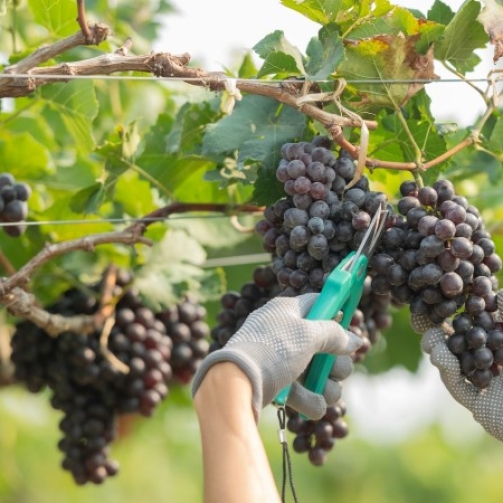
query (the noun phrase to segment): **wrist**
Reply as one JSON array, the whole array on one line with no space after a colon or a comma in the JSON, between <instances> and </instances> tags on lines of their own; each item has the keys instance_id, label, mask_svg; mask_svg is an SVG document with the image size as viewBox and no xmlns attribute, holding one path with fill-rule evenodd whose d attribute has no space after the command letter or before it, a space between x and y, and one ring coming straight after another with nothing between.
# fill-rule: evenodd
<instances>
[{"instance_id":1,"label":"wrist","mask_svg":"<svg viewBox=\"0 0 503 503\"><path fill-rule=\"evenodd\" d=\"M194 403L196 410L201 420L206 413L227 415L231 411L249 411L253 413L252 403L253 391L251 383L247 375L234 362L222 361L211 366L205 374L194 395Z\"/></svg>"},{"instance_id":2,"label":"wrist","mask_svg":"<svg viewBox=\"0 0 503 503\"><path fill-rule=\"evenodd\" d=\"M232 363L237 369L241 371L250 384L252 392L251 402L254 413L255 419L258 422L261 410L267 403L274 398L274 392L270 392L275 381L274 376L278 366L267 365L267 362L273 362L275 357L274 350L262 343L256 342L239 342L229 347L225 347L208 355L202 362L192 382L192 396L194 397L202 384L206 379L208 373L216 366L225 363ZM228 372L227 366L212 375L217 377L222 372ZM218 391L217 387L213 388Z\"/></svg>"}]
</instances>

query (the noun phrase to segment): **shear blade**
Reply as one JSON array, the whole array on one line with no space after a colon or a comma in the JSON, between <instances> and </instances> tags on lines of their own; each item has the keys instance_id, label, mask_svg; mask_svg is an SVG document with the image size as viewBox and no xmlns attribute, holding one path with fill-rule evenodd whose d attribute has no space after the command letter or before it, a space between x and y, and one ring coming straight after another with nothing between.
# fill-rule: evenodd
<instances>
[{"instance_id":1,"label":"shear blade","mask_svg":"<svg viewBox=\"0 0 503 503\"><path fill-rule=\"evenodd\" d=\"M348 266L348 271L351 271L353 266L361 255L365 255L369 260L375 249L384 230L389 210L379 209L374 215L360 245Z\"/></svg>"}]
</instances>

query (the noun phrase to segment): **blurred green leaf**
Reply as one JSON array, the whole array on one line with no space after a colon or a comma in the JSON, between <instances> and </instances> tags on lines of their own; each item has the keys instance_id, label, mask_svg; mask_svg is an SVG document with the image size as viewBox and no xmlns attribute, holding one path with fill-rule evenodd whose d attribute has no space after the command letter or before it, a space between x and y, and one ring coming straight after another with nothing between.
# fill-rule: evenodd
<instances>
[{"instance_id":1,"label":"blurred green leaf","mask_svg":"<svg viewBox=\"0 0 503 503\"><path fill-rule=\"evenodd\" d=\"M72 0L28 0L30 8L34 15L36 22L43 26L53 35L64 36L79 31L79 27L76 21L77 12L76 7L76 3Z\"/></svg>"},{"instance_id":2,"label":"blurred green leaf","mask_svg":"<svg viewBox=\"0 0 503 503\"><path fill-rule=\"evenodd\" d=\"M247 78L251 78L257 75L258 71L251 53L247 53L244 57L238 71L238 77L243 79Z\"/></svg>"},{"instance_id":3,"label":"blurred green leaf","mask_svg":"<svg viewBox=\"0 0 503 503\"><path fill-rule=\"evenodd\" d=\"M51 172L50 160L50 155L46 147L42 144L35 140L29 132L11 133L0 130L0 159L2 159L2 166L1 170L10 172L15 178L23 180L36 180Z\"/></svg>"},{"instance_id":4,"label":"blurred green leaf","mask_svg":"<svg viewBox=\"0 0 503 503\"><path fill-rule=\"evenodd\" d=\"M98 112L98 105L92 81L77 80L64 84L51 84L42 88L41 95L45 102L45 106L42 112L47 121L54 129L55 135L59 142L71 143L82 154L89 153L95 146L95 141L92 129L92 123Z\"/></svg>"},{"instance_id":5,"label":"blurred green leaf","mask_svg":"<svg viewBox=\"0 0 503 503\"><path fill-rule=\"evenodd\" d=\"M149 254L147 252L145 265L139 270L135 278L135 284L150 305L157 309L171 305L187 293L191 293L196 299L202 299L208 297L214 298L222 294L224 290L223 278L220 270L203 270L201 267L206 258L206 252L196 239L182 230L176 229L171 229L160 242L155 245Z\"/></svg>"},{"instance_id":6,"label":"blurred green leaf","mask_svg":"<svg viewBox=\"0 0 503 503\"><path fill-rule=\"evenodd\" d=\"M94 184L78 191L70 200L70 207L73 212L77 214L82 213L98 213L100 207L103 203L105 199L105 190L102 183L94 183Z\"/></svg>"},{"instance_id":7,"label":"blurred green leaf","mask_svg":"<svg viewBox=\"0 0 503 503\"><path fill-rule=\"evenodd\" d=\"M485 148L494 153L503 157L503 116L495 117L493 115L492 119L483 132L487 135L487 141L484 141L483 144Z\"/></svg>"},{"instance_id":8,"label":"blurred green leaf","mask_svg":"<svg viewBox=\"0 0 503 503\"><path fill-rule=\"evenodd\" d=\"M476 65L480 62L480 58L473 52L486 46L488 40L483 28L477 20L480 10L480 4L474 0L467 0L460 8L445 29L443 37L435 44L435 59L446 61L452 64L456 70L464 74L469 71L473 71Z\"/></svg>"},{"instance_id":9,"label":"blurred green leaf","mask_svg":"<svg viewBox=\"0 0 503 503\"><path fill-rule=\"evenodd\" d=\"M455 14L449 6L440 0L435 0L435 1L428 12L428 19L444 25L448 25L452 20Z\"/></svg>"}]
</instances>

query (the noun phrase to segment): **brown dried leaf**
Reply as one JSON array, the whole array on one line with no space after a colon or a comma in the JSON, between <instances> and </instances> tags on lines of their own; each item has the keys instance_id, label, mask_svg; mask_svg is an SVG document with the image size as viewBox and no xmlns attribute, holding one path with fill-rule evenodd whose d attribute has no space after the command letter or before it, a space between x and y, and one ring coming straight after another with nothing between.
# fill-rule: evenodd
<instances>
[{"instance_id":1,"label":"brown dried leaf","mask_svg":"<svg viewBox=\"0 0 503 503\"><path fill-rule=\"evenodd\" d=\"M346 59L339 68L340 75L348 80L359 80L358 84L354 86L359 101L353 104L361 108L366 108L370 106L404 106L425 84L421 82L408 82L415 80L438 79L433 70L433 46L425 54L421 54L416 51L416 46L421 34L406 36L401 32L397 35L380 35L355 41L345 41L346 47ZM375 81L382 81L378 85Z\"/></svg>"},{"instance_id":2,"label":"brown dried leaf","mask_svg":"<svg viewBox=\"0 0 503 503\"><path fill-rule=\"evenodd\" d=\"M485 6L479 15L478 20L483 26L486 32L490 37L490 41L494 46L494 50L493 61L496 63L503 55L503 6L494 0L482 0Z\"/></svg>"},{"instance_id":3,"label":"brown dried leaf","mask_svg":"<svg viewBox=\"0 0 503 503\"><path fill-rule=\"evenodd\" d=\"M434 72L434 46L432 45L424 55L413 52L409 53L411 60L407 62L414 71L413 79L418 81L425 80L437 80L439 77ZM409 84L407 93L401 105L405 105L412 97L424 87L424 83L416 82Z\"/></svg>"}]
</instances>

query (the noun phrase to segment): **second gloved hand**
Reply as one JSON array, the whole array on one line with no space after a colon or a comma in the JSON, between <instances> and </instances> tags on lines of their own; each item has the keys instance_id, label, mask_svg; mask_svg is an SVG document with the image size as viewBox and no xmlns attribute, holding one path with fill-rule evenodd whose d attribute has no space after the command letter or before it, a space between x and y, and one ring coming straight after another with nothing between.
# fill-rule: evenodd
<instances>
[{"instance_id":1,"label":"second gloved hand","mask_svg":"<svg viewBox=\"0 0 503 503\"><path fill-rule=\"evenodd\" d=\"M246 321L223 348L210 354L204 359L194 377L191 394L195 395L204 376L211 366L219 362L229 361L235 363L249 377L253 390L253 401L252 406L257 419L262 408L273 401L277 394L288 385L292 384L288 405L309 417L316 419L322 417L326 410L327 405L333 405L340 396L340 386L334 379L343 379L351 373L353 367L350 355L360 347L362 342L360 338L344 329L334 321L317 321L304 319L320 294L307 294L295 297L277 297L249 315ZM310 392L295 381L302 375L315 353L326 353L338 356L323 396Z\"/></svg>"},{"instance_id":2,"label":"second gloved hand","mask_svg":"<svg viewBox=\"0 0 503 503\"><path fill-rule=\"evenodd\" d=\"M452 327L447 323L437 326L430 323L425 316L413 315L411 319L413 328L419 333L423 334L421 344L424 351L429 354L431 363L438 368L442 382L456 401L472 412L474 418L489 434L503 442L503 375L494 376L487 388L482 390L475 387L472 383L468 381L462 373L459 360L449 349L446 344L447 338L453 331ZM497 294L498 310L497 317L503 320L503 290Z\"/></svg>"}]
</instances>

